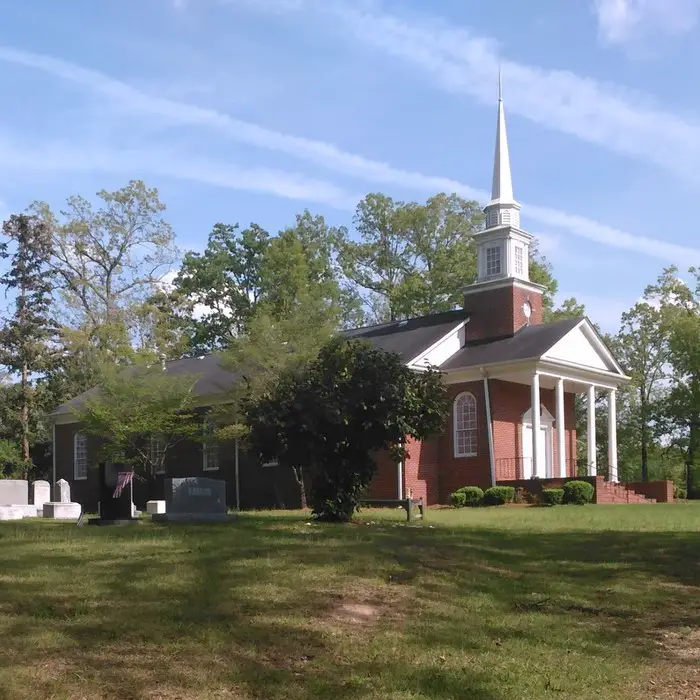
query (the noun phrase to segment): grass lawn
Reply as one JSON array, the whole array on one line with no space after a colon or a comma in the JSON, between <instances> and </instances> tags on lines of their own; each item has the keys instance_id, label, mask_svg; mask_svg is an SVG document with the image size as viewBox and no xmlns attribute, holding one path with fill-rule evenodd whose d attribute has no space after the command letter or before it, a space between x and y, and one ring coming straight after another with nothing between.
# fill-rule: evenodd
<instances>
[{"instance_id":1,"label":"grass lawn","mask_svg":"<svg viewBox=\"0 0 700 700\"><path fill-rule=\"evenodd\" d=\"M336 526L310 524L298 513L243 514L234 524L190 526L139 525L126 528L96 528L49 522L1 523L0 532L0 699L211 700L229 698L363 700L570 698L697 698L700 693L700 504L429 510L427 522L407 526L398 512L365 511L359 524Z\"/></svg>"}]
</instances>

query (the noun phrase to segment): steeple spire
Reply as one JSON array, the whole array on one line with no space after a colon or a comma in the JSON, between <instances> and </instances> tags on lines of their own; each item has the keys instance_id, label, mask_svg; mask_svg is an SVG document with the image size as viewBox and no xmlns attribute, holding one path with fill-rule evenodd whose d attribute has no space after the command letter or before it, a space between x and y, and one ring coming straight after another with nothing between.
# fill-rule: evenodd
<instances>
[{"instance_id":1,"label":"steeple spire","mask_svg":"<svg viewBox=\"0 0 700 700\"><path fill-rule=\"evenodd\" d=\"M499 68L499 91L496 141L494 161L491 200L484 210L487 215L487 227L499 226L505 224L519 227L519 206L514 198L506 126L502 89L502 76Z\"/></svg>"}]
</instances>

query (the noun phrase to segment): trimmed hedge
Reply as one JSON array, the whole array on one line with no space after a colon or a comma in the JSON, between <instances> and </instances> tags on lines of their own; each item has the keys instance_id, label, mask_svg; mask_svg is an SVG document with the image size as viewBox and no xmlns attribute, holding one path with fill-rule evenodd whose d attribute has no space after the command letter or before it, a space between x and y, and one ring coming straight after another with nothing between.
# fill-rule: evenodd
<instances>
[{"instance_id":1,"label":"trimmed hedge","mask_svg":"<svg viewBox=\"0 0 700 700\"><path fill-rule=\"evenodd\" d=\"M484 492L480 487L474 486L466 486L459 489L458 492L463 493L465 497L465 506L470 507L475 507L483 505L484 496Z\"/></svg>"},{"instance_id":2,"label":"trimmed hedge","mask_svg":"<svg viewBox=\"0 0 700 700\"><path fill-rule=\"evenodd\" d=\"M457 508L466 507L476 507L483 504L484 492L480 487L472 486L465 486L450 494L449 499L450 504Z\"/></svg>"},{"instance_id":3,"label":"trimmed hedge","mask_svg":"<svg viewBox=\"0 0 700 700\"><path fill-rule=\"evenodd\" d=\"M508 486L492 486L484 492L484 505L501 505L513 502L515 497L515 488Z\"/></svg>"},{"instance_id":4,"label":"trimmed hedge","mask_svg":"<svg viewBox=\"0 0 700 700\"><path fill-rule=\"evenodd\" d=\"M595 490L592 484L584 481L574 480L565 483L563 489L564 495L563 502L566 504L572 504L581 505L589 503L593 500Z\"/></svg>"},{"instance_id":5,"label":"trimmed hedge","mask_svg":"<svg viewBox=\"0 0 700 700\"><path fill-rule=\"evenodd\" d=\"M547 505L553 506L562 504L564 499L564 489L554 488L548 489L542 489L542 502Z\"/></svg>"},{"instance_id":6,"label":"trimmed hedge","mask_svg":"<svg viewBox=\"0 0 700 700\"><path fill-rule=\"evenodd\" d=\"M448 498L449 502L452 506L456 508L460 508L465 507L466 503L466 497L464 493L460 491L457 491L450 494Z\"/></svg>"}]
</instances>

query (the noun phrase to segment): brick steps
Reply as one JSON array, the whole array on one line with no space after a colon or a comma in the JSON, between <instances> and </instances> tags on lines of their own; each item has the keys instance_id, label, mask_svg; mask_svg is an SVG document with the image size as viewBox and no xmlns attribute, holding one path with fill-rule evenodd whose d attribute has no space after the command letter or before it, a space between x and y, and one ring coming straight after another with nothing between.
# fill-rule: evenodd
<instances>
[{"instance_id":1,"label":"brick steps","mask_svg":"<svg viewBox=\"0 0 700 700\"><path fill-rule=\"evenodd\" d=\"M606 481L604 478L600 477L596 481L596 492L594 502L598 504L639 503L656 503L655 499L646 497L620 484Z\"/></svg>"}]
</instances>

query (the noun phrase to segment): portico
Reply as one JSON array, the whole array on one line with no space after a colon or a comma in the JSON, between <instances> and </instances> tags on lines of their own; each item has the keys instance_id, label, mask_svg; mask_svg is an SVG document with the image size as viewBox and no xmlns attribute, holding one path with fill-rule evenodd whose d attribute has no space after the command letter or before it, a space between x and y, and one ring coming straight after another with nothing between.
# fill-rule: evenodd
<instances>
[{"instance_id":1,"label":"portico","mask_svg":"<svg viewBox=\"0 0 700 700\"><path fill-rule=\"evenodd\" d=\"M523 420L523 434L524 478L540 478L567 477L565 439L564 395L566 384L570 393L586 395L586 419L587 449L586 476L597 476L596 402L599 391L607 397L608 417L608 480L618 482L617 457L617 443L616 386L612 386L609 381L603 384L592 382L583 390L581 378L554 374L550 371L536 371L532 375L530 383L531 405ZM548 385L554 384L556 412L552 422L552 415L542 406L540 399L540 388L543 380ZM555 451L552 447L552 423L553 421L556 444L556 465L551 456ZM527 460L531 455L531 466L528 470ZM539 412L534 410L534 406L540 406ZM528 439L532 444L525 444Z\"/></svg>"}]
</instances>

